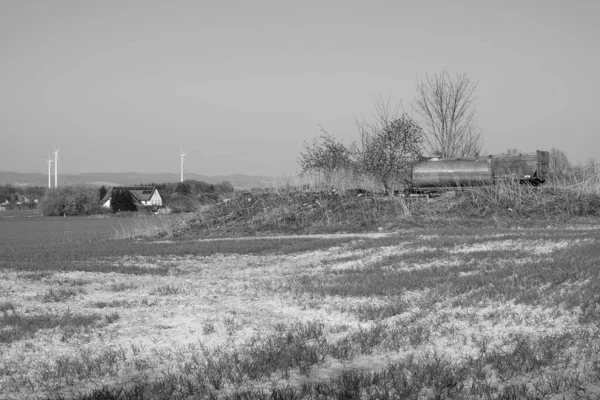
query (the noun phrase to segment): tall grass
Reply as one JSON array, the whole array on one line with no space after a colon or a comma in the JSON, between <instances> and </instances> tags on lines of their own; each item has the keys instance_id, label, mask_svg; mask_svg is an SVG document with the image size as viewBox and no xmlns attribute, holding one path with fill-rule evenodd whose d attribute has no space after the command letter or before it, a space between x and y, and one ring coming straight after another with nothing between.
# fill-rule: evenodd
<instances>
[{"instance_id":1,"label":"tall grass","mask_svg":"<svg viewBox=\"0 0 600 400\"><path fill-rule=\"evenodd\" d=\"M131 239L161 237L172 237L175 232L184 227L186 223L192 216L191 214L155 215L146 215L142 214L137 216L125 219L124 221L120 221L120 226L115 228L114 239Z\"/></svg>"},{"instance_id":2,"label":"tall grass","mask_svg":"<svg viewBox=\"0 0 600 400\"><path fill-rule=\"evenodd\" d=\"M594 176L580 182L550 182L541 186L525 185L513 180L497 180L493 186L483 187L467 191L463 199L463 206L470 207L473 213L477 215L486 216L493 214L506 214L516 217L520 216L527 217L533 216L546 217L600 216L600 183Z\"/></svg>"},{"instance_id":3,"label":"tall grass","mask_svg":"<svg viewBox=\"0 0 600 400\"><path fill-rule=\"evenodd\" d=\"M308 172L298 175L283 177L275 181L273 186L277 189L291 189L311 191L334 190L341 192L356 189L360 189L375 193L383 190L382 184L372 177L367 175L360 175L348 170L339 170L329 174L325 174L317 172Z\"/></svg>"}]
</instances>

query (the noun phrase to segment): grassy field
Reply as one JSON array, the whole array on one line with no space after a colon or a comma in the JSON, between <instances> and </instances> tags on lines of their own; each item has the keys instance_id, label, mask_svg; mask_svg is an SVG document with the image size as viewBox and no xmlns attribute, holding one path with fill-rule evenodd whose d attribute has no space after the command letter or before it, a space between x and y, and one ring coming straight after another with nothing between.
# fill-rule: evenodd
<instances>
[{"instance_id":1,"label":"grassy field","mask_svg":"<svg viewBox=\"0 0 600 400\"><path fill-rule=\"evenodd\" d=\"M179 222L187 217L182 215L147 215L118 217L102 215L67 217L43 217L38 210L24 210L22 211L0 211L0 244L7 244L16 245L36 243L68 243L119 238L130 238L135 236L147 234L167 233Z\"/></svg>"},{"instance_id":2,"label":"grassy field","mask_svg":"<svg viewBox=\"0 0 600 400\"><path fill-rule=\"evenodd\" d=\"M473 399L600 398L600 229L597 224L517 228L478 227L449 228L413 228L392 233L208 240L188 237L179 239L30 242L22 246L0 240L0 399L60 398L115 399L271 398L284 399L364 398Z\"/></svg>"}]
</instances>

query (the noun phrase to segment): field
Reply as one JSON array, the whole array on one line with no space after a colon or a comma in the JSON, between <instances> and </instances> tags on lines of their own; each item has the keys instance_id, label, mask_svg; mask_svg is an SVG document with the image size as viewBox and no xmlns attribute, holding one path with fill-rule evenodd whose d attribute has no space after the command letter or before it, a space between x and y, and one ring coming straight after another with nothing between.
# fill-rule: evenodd
<instances>
[{"instance_id":1,"label":"field","mask_svg":"<svg viewBox=\"0 0 600 400\"><path fill-rule=\"evenodd\" d=\"M200 398L276 398L281 399L364 398L475 399L600 398L600 225L589 224L523 228L419 228L382 233L234 239L163 238L150 240L34 241L19 245L0 240L0 399L59 398L179 399Z\"/></svg>"},{"instance_id":2,"label":"field","mask_svg":"<svg viewBox=\"0 0 600 400\"><path fill-rule=\"evenodd\" d=\"M180 220L185 219L185 216L173 215L156 216L150 215L118 217L101 215L66 217L41 217L39 210L35 210L0 211L0 244L25 245L29 243L70 243L74 242L100 240L126 237L135 233L145 231L155 233L170 226Z\"/></svg>"}]
</instances>

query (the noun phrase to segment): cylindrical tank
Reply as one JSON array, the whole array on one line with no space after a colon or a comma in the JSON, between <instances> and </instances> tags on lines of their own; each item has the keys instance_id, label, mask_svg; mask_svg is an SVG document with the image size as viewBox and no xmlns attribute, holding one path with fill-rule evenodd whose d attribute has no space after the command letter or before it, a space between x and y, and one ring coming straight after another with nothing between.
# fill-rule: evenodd
<instances>
[{"instance_id":1,"label":"cylindrical tank","mask_svg":"<svg viewBox=\"0 0 600 400\"><path fill-rule=\"evenodd\" d=\"M413 176L412 183L414 187L424 188L433 187L470 186L491 185L493 181L491 164L487 160L471 159L434 159L420 162L413 171Z\"/></svg>"}]
</instances>

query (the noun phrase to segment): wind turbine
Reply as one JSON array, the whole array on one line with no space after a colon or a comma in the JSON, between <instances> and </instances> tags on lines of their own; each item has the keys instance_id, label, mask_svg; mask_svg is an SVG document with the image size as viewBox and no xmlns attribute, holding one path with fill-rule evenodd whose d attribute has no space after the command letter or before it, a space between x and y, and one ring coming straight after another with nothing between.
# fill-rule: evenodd
<instances>
[{"instance_id":1,"label":"wind turbine","mask_svg":"<svg viewBox=\"0 0 600 400\"><path fill-rule=\"evenodd\" d=\"M58 158L59 148L57 148L55 147L54 151L55 161L54 159L55 167L55 188L57 188L58 176Z\"/></svg>"},{"instance_id":2,"label":"wind turbine","mask_svg":"<svg viewBox=\"0 0 600 400\"><path fill-rule=\"evenodd\" d=\"M49 154L48 157L49 159L47 160L48 164L48 188L51 188L51 165L53 161L50 156Z\"/></svg>"},{"instance_id":3,"label":"wind turbine","mask_svg":"<svg viewBox=\"0 0 600 400\"><path fill-rule=\"evenodd\" d=\"M184 167L184 161L186 154L183 150L182 147L180 147L181 151L181 181L182 183L184 179L183 175Z\"/></svg>"}]
</instances>

